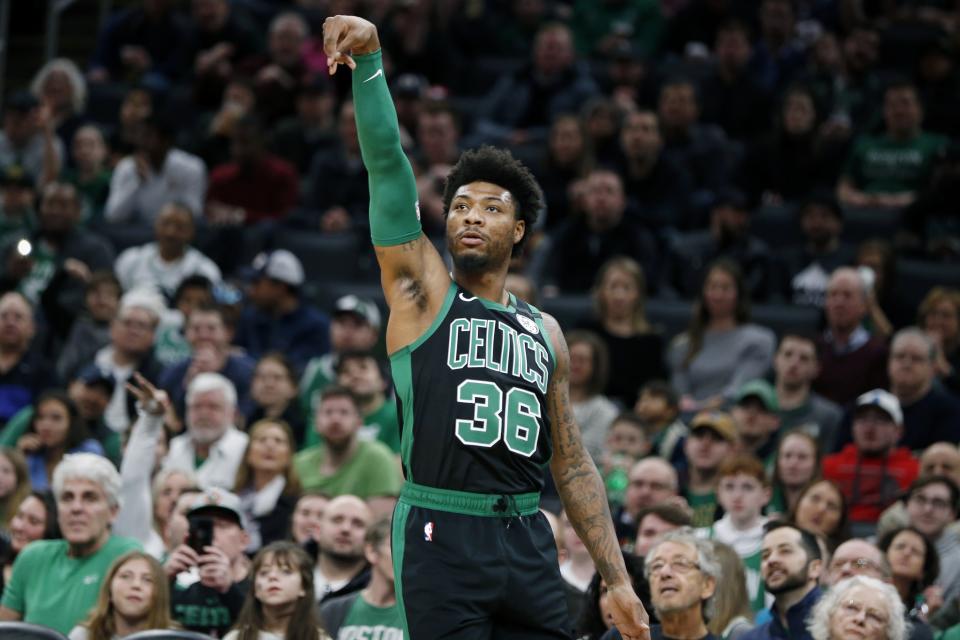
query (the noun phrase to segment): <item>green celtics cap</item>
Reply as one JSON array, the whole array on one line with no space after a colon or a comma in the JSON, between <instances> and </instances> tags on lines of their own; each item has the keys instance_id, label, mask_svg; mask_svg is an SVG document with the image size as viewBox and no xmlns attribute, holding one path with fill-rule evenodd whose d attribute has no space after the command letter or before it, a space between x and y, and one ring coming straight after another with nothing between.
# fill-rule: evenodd
<instances>
[{"instance_id":1,"label":"green celtics cap","mask_svg":"<svg viewBox=\"0 0 960 640\"><path fill-rule=\"evenodd\" d=\"M768 381L761 379L755 379L747 382L740 387L736 396L736 403L739 404L745 400L752 397L758 398L761 402L766 410L770 412L775 412L779 410L779 406L778 401L774 387Z\"/></svg>"}]
</instances>

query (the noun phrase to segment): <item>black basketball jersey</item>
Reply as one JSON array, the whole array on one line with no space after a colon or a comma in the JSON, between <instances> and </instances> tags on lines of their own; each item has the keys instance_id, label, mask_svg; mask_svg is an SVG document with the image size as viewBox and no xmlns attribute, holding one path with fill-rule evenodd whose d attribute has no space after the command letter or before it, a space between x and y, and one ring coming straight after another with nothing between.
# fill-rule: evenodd
<instances>
[{"instance_id":1,"label":"black basketball jersey","mask_svg":"<svg viewBox=\"0 0 960 640\"><path fill-rule=\"evenodd\" d=\"M459 491L492 494L512 494L541 491L544 468L551 458L550 424L547 414L547 390L555 364L553 349L538 310L511 295L508 307L479 298L452 283L438 316L421 338L391 356L392 373L397 391L401 425L401 451L406 479L421 485Z\"/></svg>"}]
</instances>

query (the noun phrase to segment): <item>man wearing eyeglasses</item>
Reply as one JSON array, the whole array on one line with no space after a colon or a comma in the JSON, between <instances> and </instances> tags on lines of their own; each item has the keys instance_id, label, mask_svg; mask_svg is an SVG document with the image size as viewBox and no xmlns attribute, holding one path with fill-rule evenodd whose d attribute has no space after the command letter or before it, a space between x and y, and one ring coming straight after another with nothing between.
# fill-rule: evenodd
<instances>
[{"instance_id":1,"label":"man wearing eyeglasses","mask_svg":"<svg viewBox=\"0 0 960 640\"><path fill-rule=\"evenodd\" d=\"M887 583L891 582L892 572L889 564L884 554L878 547L863 539L854 538L845 542L837 547L830 562L824 584L828 588L832 588L848 578L855 576L865 576L875 578ZM930 626L920 620L912 619L907 621L907 640L931 640L933 636Z\"/></svg>"},{"instance_id":2,"label":"man wearing eyeglasses","mask_svg":"<svg viewBox=\"0 0 960 640\"><path fill-rule=\"evenodd\" d=\"M960 537L955 528L947 526L957 520L960 491L954 482L946 476L931 475L922 476L913 483L909 489L905 501L909 524L927 536L936 546L940 562L940 571L936 583L944 592L943 597L945 602L950 602L960 594Z\"/></svg>"},{"instance_id":3,"label":"man wearing eyeglasses","mask_svg":"<svg viewBox=\"0 0 960 640\"><path fill-rule=\"evenodd\" d=\"M740 640L812 640L805 622L821 595L818 583L822 568L821 552L815 536L809 532L791 525L770 523L763 538L761 554L761 573L767 590L776 599L770 610L771 620L745 633Z\"/></svg>"},{"instance_id":4,"label":"man wearing eyeglasses","mask_svg":"<svg viewBox=\"0 0 960 640\"><path fill-rule=\"evenodd\" d=\"M706 618L713 614L713 599L720 577L720 566L710 542L696 537L688 527L666 533L652 546L645 559L645 575L650 585L651 601L661 624L651 626L651 640L681 639L686 640L715 640L706 627ZM614 627L601 640L620 640L621 636Z\"/></svg>"},{"instance_id":5,"label":"man wearing eyeglasses","mask_svg":"<svg viewBox=\"0 0 960 640\"><path fill-rule=\"evenodd\" d=\"M843 580L856 575L862 575L876 578L885 581L889 581L891 576L889 564L881 550L873 544L863 539L855 538L847 541L838 546L831 559L824 582L825 586L831 587Z\"/></svg>"}]
</instances>

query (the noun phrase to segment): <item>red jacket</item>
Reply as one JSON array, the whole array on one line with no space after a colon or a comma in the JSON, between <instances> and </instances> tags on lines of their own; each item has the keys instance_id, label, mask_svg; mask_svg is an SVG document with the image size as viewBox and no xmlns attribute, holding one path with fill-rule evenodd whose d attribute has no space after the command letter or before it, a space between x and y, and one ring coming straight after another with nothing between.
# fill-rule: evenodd
<instances>
[{"instance_id":1,"label":"red jacket","mask_svg":"<svg viewBox=\"0 0 960 640\"><path fill-rule=\"evenodd\" d=\"M299 180L296 170L287 161L266 152L254 170L243 172L237 163L231 162L215 167L211 173L207 195L207 200L242 208L247 212L245 223L249 225L267 219L280 219L286 216L297 204L299 197Z\"/></svg>"},{"instance_id":2,"label":"red jacket","mask_svg":"<svg viewBox=\"0 0 960 640\"><path fill-rule=\"evenodd\" d=\"M907 448L896 448L884 457L867 457L861 455L854 444L848 444L838 453L826 457L823 461L823 476L838 484L846 498L850 521L875 523L883 511L895 501L908 489L919 473L919 463Z\"/></svg>"}]
</instances>

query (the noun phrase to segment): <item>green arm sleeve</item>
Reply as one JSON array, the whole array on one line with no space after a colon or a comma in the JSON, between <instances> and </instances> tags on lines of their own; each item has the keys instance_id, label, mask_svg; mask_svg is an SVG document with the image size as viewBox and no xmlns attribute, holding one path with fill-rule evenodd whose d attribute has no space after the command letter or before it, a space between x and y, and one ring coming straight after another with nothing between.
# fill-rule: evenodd
<instances>
[{"instance_id":1,"label":"green arm sleeve","mask_svg":"<svg viewBox=\"0 0 960 640\"><path fill-rule=\"evenodd\" d=\"M22 409L12 416L0 434L0 446L15 447L20 437L27 431L34 412L32 406L27 406Z\"/></svg>"},{"instance_id":2,"label":"green arm sleeve","mask_svg":"<svg viewBox=\"0 0 960 640\"><path fill-rule=\"evenodd\" d=\"M371 54L355 57L357 65L352 77L355 116L363 161L368 171L370 196L369 213L371 236L374 244L380 246L393 246L411 241L421 235L421 228L415 178L411 167L401 147L396 113L383 71L381 52L377 51Z\"/></svg>"}]
</instances>

